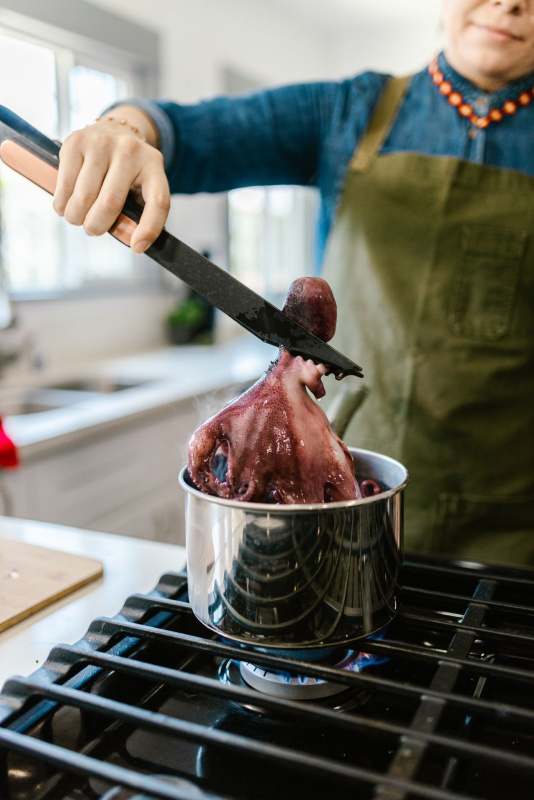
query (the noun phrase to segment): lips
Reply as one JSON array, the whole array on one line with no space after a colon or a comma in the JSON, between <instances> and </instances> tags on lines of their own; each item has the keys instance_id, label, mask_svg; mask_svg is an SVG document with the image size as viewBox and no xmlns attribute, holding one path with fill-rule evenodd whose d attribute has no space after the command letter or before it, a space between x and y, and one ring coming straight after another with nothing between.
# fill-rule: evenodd
<instances>
[{"instance_id":1,"label":"lips","mask_svg":"<svg viewBox=\"0 0 534 800\"><path fill-rule=\"evenodd\" d=\"M506 41L519 41L523 40L523 37L514 33L508 29L495 26L477 23L474 23L476 28L490 37L497 40Z\"/></svg>"}]
</instances>

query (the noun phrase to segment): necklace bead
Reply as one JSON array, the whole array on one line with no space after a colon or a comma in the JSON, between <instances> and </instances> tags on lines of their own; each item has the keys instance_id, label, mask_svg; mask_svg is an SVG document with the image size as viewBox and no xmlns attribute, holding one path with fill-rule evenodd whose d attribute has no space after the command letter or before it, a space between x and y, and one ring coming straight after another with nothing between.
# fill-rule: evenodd
<instances>
[{"instance_id":1,"label":"necklace bead","mask_svg":"<svg viewBox=\"0 0 534 800\"><path fill-rule=\"evenodd\" d=\"M428 70L434 83L438 87L440 92L448 101L451 106L455 107L460 115L470 120L473 125L480 129L485 129L493 122L501 122L505 117L514 115L520 106L528 106L534 97L534 86L530 92L524 91L514 100L510 99L504 102L500 109L494 108L490 109L487 114L477 115L471 105L465 102L461 93L453 89L452 84L444 78L443 72L438 67L437 57L430 63Z\"/></svg>"}]
</instances>

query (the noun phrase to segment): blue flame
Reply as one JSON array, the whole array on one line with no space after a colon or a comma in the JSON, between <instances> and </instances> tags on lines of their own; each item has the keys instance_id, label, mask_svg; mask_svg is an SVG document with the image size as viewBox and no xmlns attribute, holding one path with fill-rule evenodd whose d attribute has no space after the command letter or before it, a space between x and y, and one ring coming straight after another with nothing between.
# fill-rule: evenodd
<instances>
[{"instance_id":1,"label":"blue flame","mask_svg":"<svg viewBox=\"0 0 534 800\"><path fill-rule=\"evenodd\" d=\"M344 659L336 667L357 673L358 673L370 666L374 666L383 664L389 661L389 658L384 656L364 652L350 651Z\"/></svg>"}]
</instances>

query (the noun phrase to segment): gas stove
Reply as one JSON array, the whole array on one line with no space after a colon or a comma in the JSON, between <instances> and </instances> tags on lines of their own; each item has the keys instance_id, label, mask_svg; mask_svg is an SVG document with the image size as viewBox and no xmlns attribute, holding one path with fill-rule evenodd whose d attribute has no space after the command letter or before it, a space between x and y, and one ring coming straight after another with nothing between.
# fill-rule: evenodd
<instances>
[{"instance_id":1,"label":"gas stove","mask_svg":"<svg viewBox=\"0 0 534 800\"><path fill-rule=\"evenodd\" d=\"M54 647L44 665L29 677L9 679L0 695L0 800L253 800L277 797L401 800L470 800L534 797L534 571L411 557L403 565L400 609L386 630L348 648L293 652L246 647L218 639L193 616L188 600L186 574L164 574L152 593L129 597L117 617L96 619L79 643Z\"/></svg>"}]
</instances>

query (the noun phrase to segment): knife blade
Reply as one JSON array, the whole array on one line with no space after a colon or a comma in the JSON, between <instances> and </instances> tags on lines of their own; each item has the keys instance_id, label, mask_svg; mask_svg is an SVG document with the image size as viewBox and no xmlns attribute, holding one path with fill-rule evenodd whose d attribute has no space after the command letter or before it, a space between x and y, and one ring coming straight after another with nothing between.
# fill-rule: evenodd
<instances>
[{"instance_id":1,"label":"knife blade","mask_svg":"<svg viewBox=\"0 0 534 800\"><path fill-rule=\"evenodd\" d=\"M339 380L348 375L363 377L361 368L237 279L164 229L145 254L183 281L219 309L261 340L272 345L285 347L291 353L324 365ZM50 139L6 107L0 105L0 158L10 167L51 194L55 191L59 161L60 144ZM129 195L122 211L109 233L128 247L143 210L142 207Z\"/></svg>"}]
</instances>

